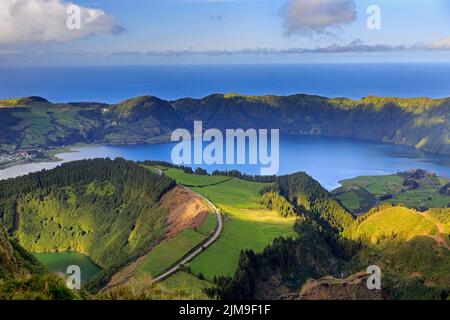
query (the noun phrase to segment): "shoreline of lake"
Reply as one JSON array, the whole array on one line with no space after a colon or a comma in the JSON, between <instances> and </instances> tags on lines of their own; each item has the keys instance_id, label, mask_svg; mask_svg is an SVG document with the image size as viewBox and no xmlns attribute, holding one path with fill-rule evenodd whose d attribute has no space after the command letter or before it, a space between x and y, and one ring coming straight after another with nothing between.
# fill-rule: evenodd
<instances>
[{"instance_id":1,"label":"shoreline of lake","mask_svg":"<svg viewBox=\"0 0 450 320\"><path fill-rule=\"evenodd\" d=\"M395 145L386 143L354 139L311 136L280 136L280 175L303 171L309 174L326 188L331 190L340 186L339 181L363 175L386 175L408 170L420 168L444 177L450 177L450 157L430 154L417 150L412 147ZM60 161L44 162L24 164L11 167L5 170L0 170L0 180L19 176L45 169L52 169L64 163L78 160L109 157L113 159L119 157L134 161L154 160L171 162L171 153L174 143L160 143L156 144L124 145L89 145L65 147L71 151L56 154ZM238 170L246 174L258 175L260 166L250 165L199 165L210 172L214 170ZM192 165L193 169L198 166Z\"/></svg>"}]
</instances>

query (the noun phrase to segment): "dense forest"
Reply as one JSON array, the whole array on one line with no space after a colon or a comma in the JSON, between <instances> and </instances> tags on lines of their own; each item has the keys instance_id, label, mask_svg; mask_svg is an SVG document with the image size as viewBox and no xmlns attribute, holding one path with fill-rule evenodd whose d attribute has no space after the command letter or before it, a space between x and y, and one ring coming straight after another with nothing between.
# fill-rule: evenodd
<instances>
[{"instance_id":1,"label":"dense forest","mask_svg":"<svg viewBox=\"0 0 450 320\"><path fill-rule=\"evenodd\" d=\"M275 192L287 200L295 207L295 211L299 214L309 217L313 220L332 233L337 233L341 232L352 223L352 216L334 199L332 195L315 180L307 174L303 172L299 172L294 174L282 176L276 178L274 184L263 189L262 193L270 193ZM285 216L289 216L290 206L283 204L280 214ZM267 199L267 194L262 200Z\"/></svg>"},{"instance_id":2,"label":"dense forest","mask_svg":"<svg viewBox=\"0 0 450 320\"><path fill-rule=\"evenodd\" d=\"M284 217L288 217L295 216L296 214L295 207L288 201L282 196L277 193L272 191L273 192L265 192L262 197L261 202L264 206L279 213L280 215Z\"/></svg>"},{"instance_id":3,"label":"dense forest","mask_svg":"<svg viewBox=\"0 0 450 320\"><path fill-rule=\"evenodd\" d=\"M53 170L34 173L21 177L0 182L0 225L26 249L31 252L75 251L88 255L93 261L106 270L115 268L134 258L160 240L165 234L167 214L159 206L160 197L175 186L175 182L170 178L153 174L137 164L120 158L115 160L105 159L85 160L64 164Z\"/></svg>"},{"instance_id":4,"label":"dense forest","mask_svg":"<svg viewBox=\"0 0 450 320\"><path fill-rule=\"evenodd\" d=\"M192 128L194 120L202 120L204 129L211 128L225 129L230 128L280 128L282 134L305 135L318 135L366 139L413 146L419 149L435 153L450 154L449 129L450 99L429 99L425 98L409 99L368 97L358 100L303 95L283 96L247 96L232 94L216 94L200 99L183 99L168 101L149 96L134 98L115 105L89 103L53 104L44 99L36 97L8 100L0 100L0 151L8 152L23 148L45 148L71 144L76 142L121 144L122 143L146 143L166 141L175 128Z\"/></svg>"}]
</instances>

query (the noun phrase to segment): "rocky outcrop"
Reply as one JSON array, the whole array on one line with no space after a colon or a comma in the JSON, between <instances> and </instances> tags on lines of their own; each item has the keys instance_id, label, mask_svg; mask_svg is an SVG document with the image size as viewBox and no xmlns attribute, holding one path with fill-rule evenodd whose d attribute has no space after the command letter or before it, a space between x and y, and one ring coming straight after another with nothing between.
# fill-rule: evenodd
<instances>
[{"instance_id":1,"label":"rocky outcrop","mask_svg":"<svg viewBox=\"0 0 450 320\"><path fill-rule=\"evenodd\" d=\"M383 300L384 298L382 290L369 290L367 287L367 280L369 275L365 273L358 273L344 279L339 279L329 276L324 277L318 280L311 279L306 282L301 289L299 294L292 296L291 299L302 300Z\"/></svg>"}]
</instances>

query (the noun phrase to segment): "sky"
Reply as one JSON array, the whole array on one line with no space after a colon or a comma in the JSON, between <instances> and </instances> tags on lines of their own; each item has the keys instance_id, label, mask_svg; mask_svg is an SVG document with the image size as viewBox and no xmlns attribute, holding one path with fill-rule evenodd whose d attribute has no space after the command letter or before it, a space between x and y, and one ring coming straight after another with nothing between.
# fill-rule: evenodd
<instances>
[{"instance_id":1,"label":"sky","mask_svg":"<svg viewBox=\"0 0 450 320\"><path fill-rule=\"evenodd\" d=\"M275 63L404 62L450 62L450 1L442 0L214 0L0 0L0 65L16 66L39 65L93 65L162 64Z\"/></svg>"}]
</instances>

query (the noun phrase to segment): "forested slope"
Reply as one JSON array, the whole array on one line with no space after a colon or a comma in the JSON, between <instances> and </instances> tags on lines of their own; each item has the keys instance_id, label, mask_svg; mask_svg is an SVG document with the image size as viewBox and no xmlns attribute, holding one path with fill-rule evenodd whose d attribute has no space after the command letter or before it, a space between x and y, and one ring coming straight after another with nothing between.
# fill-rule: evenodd
<instances>
[{"instance_id":1,"label":"forested slope","mask_svg":"<svg viewBox=\"0 0 450 320\"><path fill-rule=\"evenodd\" d=\"M307 174L303 172L299 172L294 174L277 177L273 186L267 187L263 192L267 192L274 191L289 202L293 206L293 210L300 215L304 215L319 224L330 233L337 234L352 224L352 217L332 196L329 192L325 189L315 180ZM283 216L287 214L280 212Z\"/></svg>"},{"instance_id":2,"label":"forested slope","mask_svg":"<svg viewBox=\"0 0 450 320\"><path fill-rule=\"evenodd\" d=\"M278 238L261 253L257 254L250 250L242 251L237 269L233 277L219 277L213 280L216 286L207 290L208 294L213 297L232 300L239 299L280 299L285 295L295 291L310 278L317 278L329 274L338 274L343 265L342 259L337 257L329 246L312 225L302 220L297 222L294 228L298 235L297 239L287 238Z\"/></svg>"},{"instance_id":3,"label":"forested slope","mask_svg":"<svg viewBox=\"0 0 450 320\"><path fill-rule=\"evenodd\" d=\"M211 296L229 299L271 299L302 298L301 291L320 299L318 292L327 293L318 286L313 290L302 290L308 279L321 279L312 283L326 285L326 281L345 283L339 279L345 276L352 281L360 278L360 273L365 271L370 265L378 265L383 273L382 290L377 297L392 299L447 299L450 292L450 279L447 274L450 267L449 209L432 209L426 212L420 212L403 207L384 205L354 220L321 185L303 172L277 178L273 186L267 189L262 200L283 215L294 211L299 217L294 230L299 234L297 239L278 239L261 253L257 254L252 251L242 251L238 267L233 277L220 277L214 280L218 287L207 290ZM372 293L362 291L361 284L351 287L335 286L340 298L369 297Z\"/></svg>"},{"instance_id":4,"label":"forested slope","mask_svg":"<svg viewBox=\"0 0 450 320\"><path fill-rule=\"evenodd\" d=\"M28 253L17 243L7 238L7 236L0 230L0 300L19 299L74 299L78 296L66 288L63 280L47 273L44 268L32 255Z\"/></svg>"},{"instance_id":5,"label":"forested slope","mask_svg":"<svg viewBox=\"0 0 450 320\"><path fill-rule=\"evenodd\" d=\"M422 98L410 99L370 97L359 100L340 98L329 99L324 97L304 95L282 96L245 96L233 94L222 95L218 94L199 99L186 98L173 101L166 101L150 96L134 98L115 105L92 103L51 104L44 99L36 97L11 100L0 100L0 150L9 151L21 148L42 148L65 145L77 142L124 143L136 143L166 141L175 128L192 128L194 120L202 120L205 128L279 128L282 133L333 136L365 139L414 146L419 149L435 153L450 154L449 128L450 99L432 99Z\"/></svg>"},{"instance_id":6,"label":"forested slope","mask_svg":"<svg viewBox=\"0 0 450 320\"><path fill-rule=\"evenodd\" d=\"M167 215L159 206L159 201L162 195L174 187L176 183L168 177L152 174L137 164L121 159L112 160L106 159L96 159L68 163L50 171L44 171L0 182L0 226L6 229L27 250L33 252L76 251L87 254L99 265L104 268L110 268L138 254L162 238L165 233Z\"/></svg>"},{"instance_id":7,"label":"forested slope","mask_svg":"<svg viewBox=\"0 0 450 320\"><path fill-rule=\"evenodd\" d=\"M173 102L174 107L191 123L195 119L204 121L206 127L225 128L243 127L248 128L280 128L282 133L297 134L308 134L366 139L414 146L427 151L446 154L450 154L449 131L450 99L431 99L423 98L409 99L370 97L359 100L354 100L342 98L332 99L317 96L301 95L296 95L284 97L274 96L263 96L259 97L236 95L212 95L202 99L183 99Z\"/></svg>"},{"instance_id":8,"label":"forested slope","mask_svg":"<svg viewBox=\"0 0 450 320\"><path fill-rule=\"evenodd\" d=\"M280 299L285 295L293 292L310 278L317 278L329 274L337 275L343 270L344 262L347 252L341 248L348 242L341 243L340 234L353 223L353 219L328 192L316 181L306 173L300 172L294 174L277 177L273 183L262 190L262 203L277 211L281 216L289 216L293 214L299 217L293 229L298 236L293 239L278 238L261 253L257 254L251 250L246 250L241 253L238 267L233 277L220 277L215 279L218 288L208 289L209 295L227 299Z\"/></svg>"}]
</instances>

